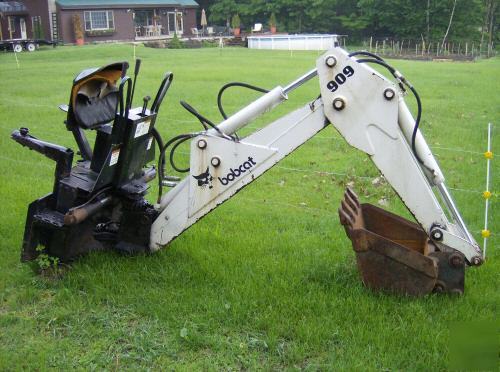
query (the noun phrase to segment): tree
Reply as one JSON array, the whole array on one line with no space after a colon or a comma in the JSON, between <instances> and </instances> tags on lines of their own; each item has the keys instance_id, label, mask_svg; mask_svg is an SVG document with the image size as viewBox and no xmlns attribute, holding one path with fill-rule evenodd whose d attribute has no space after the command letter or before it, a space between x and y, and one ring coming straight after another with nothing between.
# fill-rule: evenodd
<instances>
[{"instance_id":1,"label":"tree","mask_svg":"<svg viewBox=\"0 0 500 372\"><path fill-rule=\"evenodd\" d=\"M235 0L217 0L210 8L210 13L209 17L210 21L215 23L219 22L220 23L225 22L226 25L229 24L229 21L234 14L238 13L238 7Z\"/></svg>"},{"instance_id":2,"label":"tree","mask_svg":"<svg viewBox=\"0 0 500 372\"><path fill-rule=\"evenodd\" d=\"M481 36L480 28L482 24L482 36L486 44L488 35L495 42L499 9L498 0L271 0L199 0L212 2L210 18L212 22L223 22L238 12L243 25L251 25L255 23L265 23L273 12L276 16L279 29L291 33L306 32L347 34L351 39L360 39L366 36L400 38L424 40L427 45L431 42L441 43L445 34L445 41L478 40Z\"/></svg>"},{"instance_id":3,"label":"tree","mask_svg":"<svg viewBox=\"0 0 500 372\"><path fill-rule=\"evenodd\" d=\"M490 48L491 49L494 39L493 35L497 35L496 40L498 37L496 30L498 26L496 20L498 19L498 15L500 7L498 5L497 0L485 0L482 5L483 5L483 15L484 13L481 29L481 35L480 48L482 51L485 35L488 34L488 46L487 48L488 52L488 56L491 52Z\"/></svg>"},{"instance_id":4,"label":"tree","mask_svg":"<svg viewBox=\"0 0 500 372\"><path fill-rule=\"evenodd\" d=\"M454 15L457 2L457 0L454 0L453 6L451 12L450 18L447 29L442 41L441 48L443 48L447 37L453 20L453 17Z\"/></svg>"}]
</instances>

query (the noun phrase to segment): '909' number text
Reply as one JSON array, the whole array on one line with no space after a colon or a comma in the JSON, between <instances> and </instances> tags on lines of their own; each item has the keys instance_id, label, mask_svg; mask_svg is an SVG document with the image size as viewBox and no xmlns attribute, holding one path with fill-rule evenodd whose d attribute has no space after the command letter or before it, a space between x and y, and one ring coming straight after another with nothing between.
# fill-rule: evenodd
<instances>
[{"instance_id":1,"label":"'909' number text","mask_svg":"<svg viewBox=\"0 0 500 372\"><path fill-rule=\"evenodd\" d=\"M337 74L334 79L327 83L327 89L331 91L332 92L336 92L340 85L341 85L345 83L348 77L350 77L354 75L354 69L350 66L346 66L342 71L342 72Z\"/></svg>"}]
</instances>

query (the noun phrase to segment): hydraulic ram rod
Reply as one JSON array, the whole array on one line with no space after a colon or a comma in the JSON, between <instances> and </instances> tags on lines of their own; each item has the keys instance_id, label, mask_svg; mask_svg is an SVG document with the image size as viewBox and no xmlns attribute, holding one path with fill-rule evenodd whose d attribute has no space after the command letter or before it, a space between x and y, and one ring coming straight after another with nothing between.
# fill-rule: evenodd
<instances>
[{"instance_id":1,"label":"hydraulic ram rod","mask_svg":"<svg viewBox=\"0 0 500 372\"><path fill-rule=\"evenodd\" d=\"M311 70L288 85L284 88L283 89L284 93L287 94L299 87L308 81L316 76L317 76L317 70L316 68Z\"/></svg>"},{"instance_id":2,"label":"hydraulic ram rod","mask_svg":"<svg viewBox=\"0 0 500 372\"><path fill-rule=\"evenodd\" d=\"M418 129L416 134L415 143L415 147L419 157L424 162L423 170L431 173L429 180L431 184L436 185L444 182L445 178L440 168L429 147L419 129ZM413 133L415 125L415 120L409 110L402 96L401 96L398 103L398 122L407 142L411 147Z\"/></svg>"},{"instance_id":3,"label":"hydraulic ram rod","mask_svg":"<svg viewBox=\"0 0 500 372\"><path fill-rule=\"evenodd\" d=\"M289 84L285 88L278 86L273 89L250 104L223 121L217 126L220 131L225 134L230 135L248 124L256 118L266 112L270 110L284 101L288 98L287 94L299 87L317 75L317 70L313 69ZM208 134L216 135L219 133L214 129L209 129Z\"/></svg>"},{"instance_id":4,"label":"hydraulic ram rod","mask_svg":"<svg viewBox=\"0 0 500 372\"><path fill-rule=\"evenodd\" d=\"M475 241L468 230L452 198L445 185L445 179L430 149L420 131L419 129L416 135L415 143L417 153L424 163L423 167L424 173L427 171L432 172L429 179L430 183L436 186L446 205L463 234L463 237L467 239L470 243L475 243ZM415 121L412 116L403 98L401 96L398 107L398 121L401 129L408 143L411 144L413 131L415 125Z\"/></svg>"}]
</instances>

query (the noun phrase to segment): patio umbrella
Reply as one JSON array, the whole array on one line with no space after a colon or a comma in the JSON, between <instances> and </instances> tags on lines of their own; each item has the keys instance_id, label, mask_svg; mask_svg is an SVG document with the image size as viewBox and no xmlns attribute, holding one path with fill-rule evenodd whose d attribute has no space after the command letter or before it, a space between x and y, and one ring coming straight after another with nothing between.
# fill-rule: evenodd
<instances>
[{"instance_id":1,"label":"patio umbrella","mask_svg":"<svg viewBox=\"0 0 500 372\"><path fill-rule=\"evenodd\" d=\"M206 14L204 9L202 9L201 16L201 21L200 21L203 31L203 35L205 32L205 26L207 26L207 21Z\"/></svg>"}]
</instances>

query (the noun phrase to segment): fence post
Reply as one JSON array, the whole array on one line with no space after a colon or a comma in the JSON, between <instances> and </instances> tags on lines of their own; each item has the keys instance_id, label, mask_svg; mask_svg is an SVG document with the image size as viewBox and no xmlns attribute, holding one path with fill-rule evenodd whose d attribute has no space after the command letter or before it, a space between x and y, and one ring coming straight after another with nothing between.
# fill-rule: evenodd
<instances>
[{"instance_id":1,"label":"fence post","mask_svg":"<svg viewBox=\"0 0 500 372\"><path fill-rule=\"evenodd\" d=\"M488 125L488 148L484 155L487 161L486 185L486 189L483 194L485 201L485 223L484 228L481 233L483 238L483 258L486 259L487 240L491 234L490 230L488 230L488 218L489 200L492 194L489 189L490 177L490 163L493 158L493 154L491 151L491 122Z\"/></svg>"}]
</instances>

